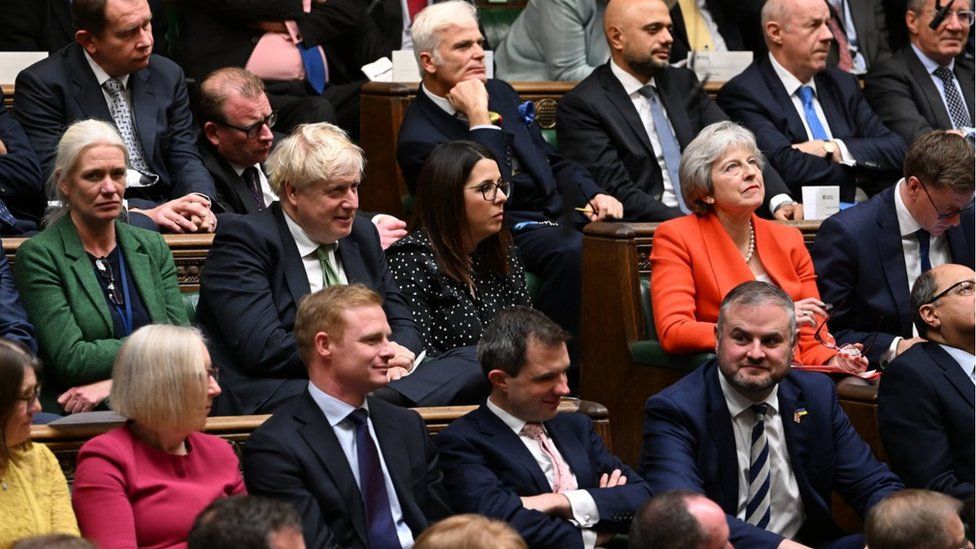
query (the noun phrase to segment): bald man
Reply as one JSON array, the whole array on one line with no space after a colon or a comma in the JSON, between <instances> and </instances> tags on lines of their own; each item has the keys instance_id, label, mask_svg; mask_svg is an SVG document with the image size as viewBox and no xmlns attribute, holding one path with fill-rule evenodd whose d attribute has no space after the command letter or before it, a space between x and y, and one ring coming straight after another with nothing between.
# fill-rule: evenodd
<instances>
[{"instance_id":1,"label":"bald man","mask_svg":"<svg viewBox=\"0 0 976 549\"><path fill-rule=\"evenodd\" d=\"M688 213L682 200L677 175L681 151L708 124L729 119L725 113L710 100L692 71L667 65L673 41L671 33L672 22L667 6L660 0L615 0L606 7L604 30L612 58L593 72L559 102L556 127L561 151L588 169L596 182L624 204L624 219L634 221L662 221ZM795 205L785 184L772 166L764 169L767 203L762 212L780 219L802 218L802 210Z\"/></svg>"},{"instance_id":2,"label":"bald man","mask_svg":"<svg viewBox=\"0 0 976 549\"><path fill-rule=\"evenodd\" d=\"M657 495L648 501L638 512L631 525L627 545L632 549L642 549L648 547L659 549L732 549L732 545L729 541L730 532L725 513L720 506L702 494L686 490L672 490Z\"/></svg>"}]
</instances>

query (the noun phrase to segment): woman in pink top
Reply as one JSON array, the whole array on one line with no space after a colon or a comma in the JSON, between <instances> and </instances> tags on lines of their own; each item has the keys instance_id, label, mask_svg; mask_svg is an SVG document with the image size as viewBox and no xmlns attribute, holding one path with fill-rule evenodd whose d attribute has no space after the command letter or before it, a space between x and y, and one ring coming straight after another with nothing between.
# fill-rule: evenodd
<instances>
[{"instance_id":1,"label":"woman in pink top","mask_svg":"<svg viewBox=\"0 0 976 549\"><path fill-rule=\"evenodd\" d=\"M79 450L73 501L81 532L103 549L146 547L151 548L186 547L185 541L196 515L215 499L245 492L238 460L231 446L220 438L198 432L204 427L213 400L221 391L200 333L194 329L167 325L148 325L134 332L122 346L114 363L110 399L111 407L129 419L125 425L90 440Z\"/></svg>"}]
</instances>

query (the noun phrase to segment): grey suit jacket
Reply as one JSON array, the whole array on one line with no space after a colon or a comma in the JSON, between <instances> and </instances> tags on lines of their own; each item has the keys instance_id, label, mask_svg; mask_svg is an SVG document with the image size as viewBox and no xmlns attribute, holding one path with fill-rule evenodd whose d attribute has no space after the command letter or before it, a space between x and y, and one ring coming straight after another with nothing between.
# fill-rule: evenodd
<instances>
[{"instance_id":1,"label":"grey suit jacket","mask_svg":"<svg viewBox=\"0 0 976 549\"><path fill-rule=\"evenodd\" d=\"M891 55L885 11L881 0L845 0L849 6L854 27L858 39L859 49L866 61L869 70L878 62ZM837 66L838 56L837 42L833 40L827 62L831 66Z\"/></svg>"}]
</instances>

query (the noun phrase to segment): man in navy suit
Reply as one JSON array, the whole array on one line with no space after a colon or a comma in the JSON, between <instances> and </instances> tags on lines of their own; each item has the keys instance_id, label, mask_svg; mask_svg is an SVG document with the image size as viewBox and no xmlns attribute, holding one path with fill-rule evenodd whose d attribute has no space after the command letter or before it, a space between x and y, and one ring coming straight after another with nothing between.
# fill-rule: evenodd
<instances>
[{"instance_id":1,"label":"man in navy suit","mask_svg":"<svg viewBox=\"0 0 976 549\"><path fill-rule=\"evenodd\" d=\"M648 399L645 406L644 443L640 459L641 471L655 493L676 489L700 491L724 508L731 531L730 541L737 547L795 547L802 545L863 548L863 536L846 536L831 516L831 492L838 492L861 516L886 495L904 487L885 465L873 457L867 444L857 435L839 404L832 380L822 374L791 371L790 363L798 335L792 300L780 289L766 282L752 281L738 285L723 299L716 328L716 356L677 383Z\"/></svg>"},{"instance_id":2,"label":"man in navy suit","mask_svg":"<svg viewBox=\"0 0 976 549\"><path fill-rule=\"evenodd\" d=\"M452 423L434 438L441 456L448 493L457 512L477 513L509 522L532 548L572 548L604 543L616 531L625 531L635 512L651 495L648 486L636 473L610 453L586 416L571 413L557 414L561 398L569 393L566 374L570 361L565 343L570 335L539 311L521 307L502 311L488 327L478 345L478 358L493 390L484 405Z\"/></svg>"},{"instance_id":3,"label":"man in navy suit","mask_svg":"<svg viewBox=\"0 0 976 549\"><path fill-rule=\"evenodd\" d=\"M377 548L408 547L429 524L452 514L442 484L437 454L423 421L415 412L367 396L370 392L385 385L396 351L379 294L361 285L340 285L317 291L301 302L295 321L296 344L309 373L301 394L290 400L250 436L244 450L244 475L249 493L280 498L292 504L301 516L306 546L316 548Z\"/></svg>"},{"instance_id":4,"label":"man in navy suit","mask_svg":"<svg viewBox=\"0 0 976 549\"><path fill-rule=\"evenodd\" d=\"M904 179L868 201L833 215L822 222L812 252L821 298L835 307L828 321L831 332L840 343L862 343L867 357L874 365L885 364L920 340L913 327L909 294L913 283L924 270L945 263L958 263L972 268L974 263L974 218L972 203L976 181L972 167L975 161L972 148L958 135L936 130L920 137L911 147L904 162Z\"/></svg>"},{"instance_id":5,"label":"man in navy suit","mask_svg":"<svg viewBox=\"0 0 976 549\"><path fill-rule=\"evenodd\" d=\"M420 170L429 153L438 145L452 140L469 139L483 144L493 152L503 178L511 182L512 188L506 207L506 217L526 268L542 279L536 300L538 307L570 332L577 333L579 318L582 237L578 229L584 222L623 217L623 208L619 201L605 193L581 166L564 158L545 142L537 125L511 86L500 80L486 80L482 34L479 30L474 6L465 1L454 0L429 6L419 14L412 27L412 39L422 75L421 88L405 113L397 143L397 158L409 188L413 190ZM584 216L571 210L574 206L588 209Z\"/></svg>"},{"instance_id":6,"label":"man in navy suit","mask_svg":"<svg viewBox=\"0 0 976 549\"><path fill-rule=\"evenodd\" d=\"M760 148L798 197L804 185L840 185L841 201L854 202L857 185L870 194L894 182L905 151L905 145L901 138L887 129L863 99L855 76L825 64L833 36L827 25L830 17L827 3L822 0L769 0L762 8L762 20L769 56L755 62L721 88L717 100L724 111L755 133Z\"/></svg>"},{"instance_id":7,"label":"man in navy suit","mask_svg":"<svg viewBox=\"0 0 976 549\"><path fill-rule=\"evenodd\" d=\"M23 129L9 109L2 105L3 95L0 91L0 234L14 236L23 236L31 234L39 228L44 206L44 181L41 176L37 158Z\"/></svg>"},{"instance_id":8,"label":"man in navy suit","mask_svg":"<svg viewBox=\"0 0 976 549\"><path fill-rule=\"evenodd\" d=\"M120 132L128 152L130 175L125 195L131 211L147 216L139 222L170 232L213 232L217 220L209 208L215 192L212 178L204 167L196 150L192 117L182 70L168 59L151 54L153 42L150 8L146 0L73 0L73 16L77 25L76 42L21 72L16 78L15 113L40 160L42 178L51 177L58 143L65 128L75 121L92 118L113 121Z\"/></svg>"},{"instance_id":9,"label":"man in navy suit","mask_svg":"<svg viewBox=\"0 0 976 549\"><path fill-rule=\"evenodd\" d=\"M974 431L976 425L974 371L976 364L976 303L974 299L975 272L970 267L946 263L922 274L912 288L911 301L919 334L929 341L913 347L892 361L882 377L878 397L879 431L893 468L905 481L908 486L943 492L964 500L973 499L976 437Z\"/></svg>"}]
</instances>

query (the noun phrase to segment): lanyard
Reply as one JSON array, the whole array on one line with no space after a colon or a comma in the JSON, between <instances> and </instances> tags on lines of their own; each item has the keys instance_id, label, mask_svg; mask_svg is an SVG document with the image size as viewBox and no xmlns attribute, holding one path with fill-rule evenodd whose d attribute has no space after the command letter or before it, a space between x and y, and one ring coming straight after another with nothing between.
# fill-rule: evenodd
<instances>
[{"instance_id":1,"label":"lanyard","mask_svg":"<svg viewBox=\"0 0 976 549\"><path fill-rule=\"evenodd\" d=\"M130 335L133 330L133 318L129 287L127 282L125 258L120 247L119 249L120 282L123 292L123 298L125 307L124 311L121 307L112 303L112 305L119 314L122 320L123 326L123 337Z\"/></svg>"}]
</instances>

